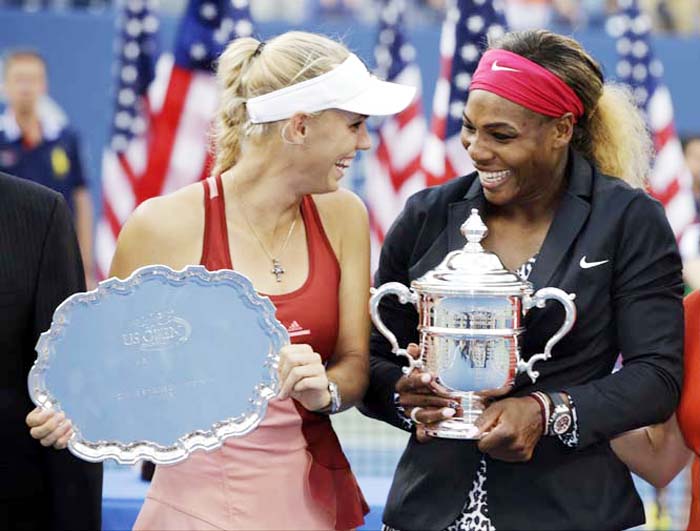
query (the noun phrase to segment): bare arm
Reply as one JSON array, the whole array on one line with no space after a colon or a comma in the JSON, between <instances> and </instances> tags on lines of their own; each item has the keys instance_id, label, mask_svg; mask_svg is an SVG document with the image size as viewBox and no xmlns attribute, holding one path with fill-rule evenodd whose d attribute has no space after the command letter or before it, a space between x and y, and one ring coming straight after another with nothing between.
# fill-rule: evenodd
<instances>
[{"instance_id":1,"label":"bare arm","mask_svg":"<svg viewBox=\"0 0 700 531\"><path fill-rule=\"evenodd\" d=\"M664 487L687 465L692 453L686 446L674 414L669 420L664 423L646 427L624 433L611 440L611 446L615 453L628 467L632 471L656 487Z\"/></svg>"},{"instance_id":2,"label":"bare arm","mask_svg":"<svg viewBox=\"0 0 700 531\"><path fill-rule=\"evenodd\" d=\"M93 289L95 286L95 281L93 261L93 212L92 203L89 190L83 186L76 189L73 193L73 200L75 207L75 225L85 273L86 284L88 289Z\"/></svg>"},{"instance_id":3,"label":"bare arm","mask_svg":"<svg viewBox=\"0 0 700 531\"><path fill-rule=\"evenodd\" d=\"M314 352L310 345L288 345L281 350L279 368L281 387L278 397L283 400L291 396L309 410L323 412L331 405L331 396L327 386L329 380L337 384L343 409L351 407L360 401L366 389L368 380L368 357L369 319L367 310L369 293L369 233L367 212L359 199L348 191L341 191L331 197L319 199L317 203L326 230L338 258L341 271L339 290L339 328L335 351L325 368L319 354Z\"/></svg>"},{"instance_id":4,"label":"bare arm","mask_svg":"<svg viewBox=\"0 0 700 531\"><path fill-rule=\"evenodd\" d=\"M339 333L335 352L329 363L327 372L328 378L338 385L344 409L354 406L363 398L368 383L369 369L368 350L370 329L368 307L370 281L369 234L368 216L365 207L357 197L348 195L344 207L342 226L343 230L339 260L341 268L341 278L339 290Z\"/></svg>"}]
</instances>

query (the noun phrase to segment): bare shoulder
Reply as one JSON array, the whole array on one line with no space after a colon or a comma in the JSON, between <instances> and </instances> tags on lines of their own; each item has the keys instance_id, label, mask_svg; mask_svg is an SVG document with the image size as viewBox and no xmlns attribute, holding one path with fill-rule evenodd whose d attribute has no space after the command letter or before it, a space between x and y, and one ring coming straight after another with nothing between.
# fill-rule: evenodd
<instances>
[{"instance_id":1,"label":"bare shoulder","mask_svg":"<svg viewBox=\"0 0 700 531\"><path fill-rule=\"evenodd\" d=\"M342 250L344 246L364 242L369 236L369 226L367 209L361 199L354 193L346 189L340 189L334 192L326 194L314 195L313 198L316 205L325 230L337 255L342 257Z\"/></svg>"},{"instance_id":2,"label":"bare shoulder","mask_svg":"<svg viewBox=\"0 0 700 531\"><path fill-rule=\"evenodd\" d=\"M334 192L326 194L314 195L313 198L317 206L320 215L324 223L328 229L332 229L338 226L346 226L350 223L366 223L368 216L366 208L363 202L356 194L349 190L345 189L340 189Z\"/></svg>"},{"instance_id":3,"label":"bare shoulder","mask_svg":"<svg viewBox=\"0 0 700 531\"><path fill-rule=\"evenodd\" d=\"M177 269L192 262L198 243L200 250L204 222L203 189L201 183L195 183L165 196L156 197L145 201L135 209L125 224L120 233L112 266L112 274L120 277L127 276L135 269L142 266L154 264L164 264Z\"/></svg>"}]
</instances>

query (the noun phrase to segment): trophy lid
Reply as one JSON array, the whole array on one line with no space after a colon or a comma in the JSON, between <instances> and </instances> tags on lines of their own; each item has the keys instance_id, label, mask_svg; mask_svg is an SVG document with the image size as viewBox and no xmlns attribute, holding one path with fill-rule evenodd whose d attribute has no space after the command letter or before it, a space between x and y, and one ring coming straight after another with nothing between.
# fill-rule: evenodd
<instances>
[{"instance_id":1,"label":"trophy lid","mask_svg":"<svg viewBox=\"0 0 700 531\"><path fill-rule=\"evenodd\" d=\"M532 284L522 280L514 273L506 269L496 254L484 250L480 243L489 231L478 213L478 209L472 209L469 217L459 229L468 241L463 249L450 252L437 267L411 283L412 287L422 292L455 293L506 295L521 295L532 290Z\"/></svg>"}]
</instances>

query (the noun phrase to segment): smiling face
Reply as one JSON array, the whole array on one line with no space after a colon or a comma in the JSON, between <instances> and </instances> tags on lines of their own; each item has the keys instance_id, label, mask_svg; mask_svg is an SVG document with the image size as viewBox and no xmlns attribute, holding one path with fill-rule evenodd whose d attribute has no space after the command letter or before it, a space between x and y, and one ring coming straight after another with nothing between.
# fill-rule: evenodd
<instances>
[{"instance_id":1,"label":"smiling face","mask_svg":"<svg viewBox=\"0 0 700 531\"><path fill-rule=\"evenodd\" d=\"M359 114L334 109L325 111L309 120L307 124L307 133L304 143L306 147L303 154L304 161L308 174L316 176L315 179L320 179L319 188L315 193L332 191L338 189L338 182L343 176L359 150L367 150L372 146L365 122L367 117Z\"/></svg>"},{"instance_id":2,"label":"smiling face","mask_svg":"<svg viewBox=\"0 0 700 531\"><path fill-rule=\"evenodd\" d=\"M551 194L553 186L559 187L563 176L567 148L571 135L573 121L568 117L553 119L540 115L495 94L481 90L473 90L469 95L465 109L461 140L473 161L479 175L486 199L491 203L499 206L524 205L537 202Z\"/></svg>"}]
</instances>

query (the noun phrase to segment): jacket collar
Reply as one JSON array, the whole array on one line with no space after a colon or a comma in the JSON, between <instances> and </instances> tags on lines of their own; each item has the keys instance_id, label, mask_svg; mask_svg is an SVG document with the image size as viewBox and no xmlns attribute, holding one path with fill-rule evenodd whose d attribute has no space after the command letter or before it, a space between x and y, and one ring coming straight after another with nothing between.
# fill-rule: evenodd
<instances>
[{"instance_id":1,"label":"jacket collar","mask_svg":"<svg viewBox=\"0 0 700 531\"><path fill-rule=\"evenodd\" d=\"M546 286L553 274L564 258L584 224L590 212L590 198L592 194L594 168L581 154L570 148L567 171L569 183L563 195L529 278L536 289ZM486 206L486 200L479 179L475 176L462 200L450 204L448 208L448 252L464 247L465 241L459 229L474 207L482 213Z\"/></svg>"}]
</instances>

